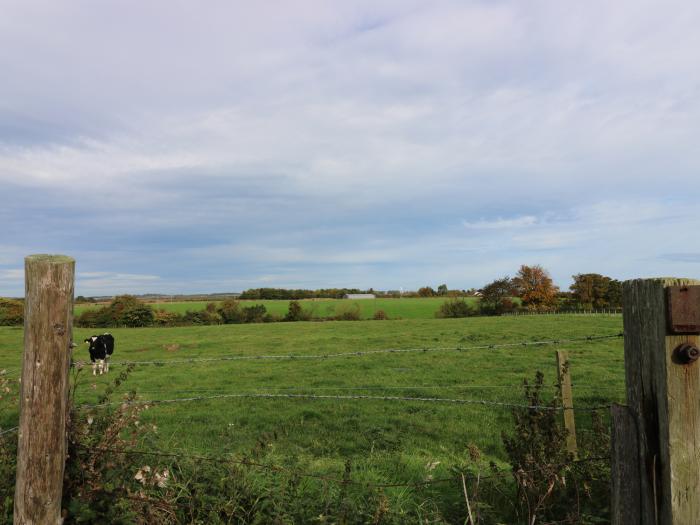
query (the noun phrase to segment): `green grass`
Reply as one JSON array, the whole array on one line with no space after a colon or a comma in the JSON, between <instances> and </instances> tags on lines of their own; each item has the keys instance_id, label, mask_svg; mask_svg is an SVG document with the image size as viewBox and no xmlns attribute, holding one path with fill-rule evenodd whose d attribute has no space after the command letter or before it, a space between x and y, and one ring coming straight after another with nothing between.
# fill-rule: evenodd
<instances>
[{"instance_id":1,"label":"green grass","mask_svg":"<svg viewBox=\"0 0 700 525\"><path fill-rule=\"evenodd\" d=\"M309 299L299 301L304 309L313 313L314 317L328 317L334 315L336 308L355 303L360 306L362 318L371 319L377 310L384 310L391 319L432 319L446 299L442 297L429 298L373 299L359 300ZM173 302L151 303L153 308L176 312L181 314L187 311L203 310L208 302L202 301L191 301L187 302ZM289 301L285 300L245 300L240 303L245 307L262 303L270 313L282 316L287 313ZM80 304L75 306L75 314L78 315L87 309L93 309L102 306L91 304ZM478 299L470 297L465 300L473 305Z\"/></svg>"},{"instance_id":2,"label":"green grass","mask_svg":"<svg viewBox=\"0 0 700 525\"><path fill-rule=\"evenodd\" d=\"M446 466L466 457L465 447L473 442L495 461L505 460L500 434L511 427L510 410L502 407L401 401L269 399L222 399L155 406L148 410L144 419L157 425L159 449L212 454L250 451L262 435L270 439L269 453L283 463L291 458L315 471L340 474L345 459L351 459L364 479L376 481L400 481L422 479L427 463L437 461ZM523 379L532 379L537 370L544 372L547 385L555 384L555 345L506 348L387 354L317 360L262 360L175 364L166 366L138 366L124 388L136 390L143 399L164 399L232 393L297 393L460 398L520 403ZM117 341L114 360L161 360L230 355L290 354L305 355L390 348L456 347L619 333L622 318L610 316L561 316L304 323L284 323L171 328L111 329ZM624 400L624 373L622 339L564 344L570 355L575 407L588 407ZM22 347L22 328L0 328L0 367L17 376ZM86 369L78 375L77 401L92 403L123 367L114 364L110 375L94 378ZM15 426L17 410L0 413L0 427ZM590 413L577 412L577 427L583 434L590 425ZM90 329L75 329L73 338L79 342L92 333ZM75 349L75 359L88 359L86 344Z\"/></svg>"}]
</instances>

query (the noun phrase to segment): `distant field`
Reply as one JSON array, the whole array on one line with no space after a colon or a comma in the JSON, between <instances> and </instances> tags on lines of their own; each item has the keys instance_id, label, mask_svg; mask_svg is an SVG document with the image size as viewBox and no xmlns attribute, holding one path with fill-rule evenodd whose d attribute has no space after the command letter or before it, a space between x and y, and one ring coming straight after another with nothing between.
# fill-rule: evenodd
<instances>
[{"instance_id":1,"label":"distant field","mask_svg":"<svg viewBox=\"0 0 700 525\"><path fill-rule=\"evenodd\" d=\"M299 301L304 309L312 312L314 316L323 317L332 316L336 308L357 303L360 307L363 318L371 319L377 310L384 310L389 317L395 319L433 319L440 306L447 299L441 297L433 298L372 299L362 300L307 299ZM183 313L189 310L203 310L208 302L204 301L193 301L191 302L170 302L150 303L154 308ZM284 315L288 310L289 300L245 300L241 302L244 307L262 303L271 314ZM97 308L102 305L87 305L82 304L74 306L76 315L87 309ZM471 304L477 304L478 298L465 298Z\"/></svg>"},{"instance_id":2,"label":"distant field","mask_svg":"<svg viewBox=\"0 0 700 525\"><path fill-rule=\"evenodd\" d=\"M292 460L310 471L341 473L345 459L351 459L358 476L377 482L420 480L426 476L426 463L441 462L433 475L450 475L446 469L465 458L467 444L476 443L488 457L500 463L505 457L500 433L511 428L511 415L508 407L380 400L282 399L215 399L155 406L146 412L145 419L158 425L157 444L161 449L213 454L251 450L262 435L269 439L269 454L282 465ZM381 354L322 359L256 360L172 364L165 366L137 366L122 390L135 389L143 399L167 399L237 393L290 393L458 398L520 403L522 381L542 369L548 385L555 384L554 346L515 347L511 348ZM194 357L245 356L279 354L311 355L393 348L447 348L619 333L622 319L614 316L560 317L523 317L305 323L286 323L166 328L111 329L116 338L115 360L168 360ZM622 339L562 345L570 351L575 405L580 408L624 400L624 375ZM22 350L22 328L1 327L0 332L0 368L7 367L16 378ZM111 375L94 378L87 371L78 375L77 401L94 403L110 379L124 368L114 364ZM395 315L426 315L440 303L440 299L368 302L368 310L380 304ZM0 413L0 424L4 429L17 423L16 409ZM577 411L577 426L584 436L590 425L590 413ZM75 329L74 340L80 341L91 333L90 329ZM85 344L75 350L78 359L88 359ZM283 309L282 302L271 302Z\"/></svg>"}]
</instances>

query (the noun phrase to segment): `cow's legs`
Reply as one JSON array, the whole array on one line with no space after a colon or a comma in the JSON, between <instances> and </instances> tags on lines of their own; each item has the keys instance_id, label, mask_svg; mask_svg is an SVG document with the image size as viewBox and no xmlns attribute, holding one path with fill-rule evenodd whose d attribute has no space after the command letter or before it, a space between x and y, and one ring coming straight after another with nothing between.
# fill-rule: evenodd
<instances>
[{"instance_id":1,"label":"cow's legs","mask_svg":"<svg viewBox=\"0 0 700 525\"><path fill-rule=\"evenodd\" d=\"M97 362L93 361L92 365L93 375L94 376L96 375L97 367Z\"/></svg>"},{"instance_id":2,"label":"cow's legs","mask_svg":"<svg viewBox=\"0 0 700 525\"><path fill-rule=\"evenodd\" d=\"M111 356L107 355L104 361L104 372L107 373L109 372L109 361L110 357Z\"/></svg>"},{"instance_id":3,"label":"cow's legs","mask_svg":"<svg viewBox=\"0 0 700 525\"><path fill-rule=\"evenodd\" d=\"M105 360L100 359L98 360L97 361L97 370L98 368L99 375L102 375L104 371Z\"/></svg>"}]
</instances>

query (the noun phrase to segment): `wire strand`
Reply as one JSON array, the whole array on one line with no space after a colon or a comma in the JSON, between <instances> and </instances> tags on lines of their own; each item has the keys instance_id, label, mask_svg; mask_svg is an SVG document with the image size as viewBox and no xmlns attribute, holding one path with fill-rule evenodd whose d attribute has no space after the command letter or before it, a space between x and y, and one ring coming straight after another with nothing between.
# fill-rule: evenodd
<instances>
[{"instance_id":1,"label":"wire strand","mask_svg":"<svg viewBox=\"0 0 700 525\"><path fill-rule=\"evenodd\" d=\"M576 342L589 342L623 337L623 333L611 335L587 336L576 338L544 340L540 341L526 341L507 343L466 346L443 347L393 348L347 352L304 355L305 354L280 354L247 356L243 355L233 355L202 358L196 357L181 359L138 361L111 361L109 366L120 365L148 365L161 366L177 364L248 360L304 360L338 358L356 357L380 354L397 353L421 353L451 351L461 352L471 350L478 350L536 346L551 345ZM90 365L89 361L74 361L70 366L81 366Z\"/></svg>"},{"instance_id":2,"label":"wire strand","mask_svg":"<svg viewBox=\"0 0 700 525\"><path fill-rule=\"evenodd\" d=\"M507 408L519 408L535 410L558 411L572 410L577 411L587 411L591 412L603 409L608 409L612 405L604 405L593 407L574 408L543 405L528 405L486 400L418 397L392 396L346 395L289 394L269 393L229 393L210 396L202 396L182 398L151 400L125 400L120 402L80 405L78 409L99 408L121 405L156 405L224 399L243 399L247 398L270 399L311 399L352 401L357 400L384 401L429 402L491 406Z\"/></svg>"}]
</instances>

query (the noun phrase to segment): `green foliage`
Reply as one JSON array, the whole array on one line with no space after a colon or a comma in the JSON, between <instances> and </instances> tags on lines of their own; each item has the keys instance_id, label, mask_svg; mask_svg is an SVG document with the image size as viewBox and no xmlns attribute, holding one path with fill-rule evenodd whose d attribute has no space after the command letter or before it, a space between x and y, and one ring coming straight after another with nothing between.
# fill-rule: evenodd
<instances>
[{"instance_id":1,"label":"green foliage","mask_svg":"<svg viewBox=\"0 0 700 525\"><path fill-rule=\"evenodd\" d=\"M370 292L357 289L337 288L313 290L297 289L262 288L250 289L243 292L239 298L243 300L293 300L317 298L342 299L346 294L374 293L370 288Z\"/></svg>"},{"instance_id":2,"label":"green foliage","mask_svg":"<svg viewBox=\"0 0 700 525\"><path fill-rule=\"evenodd\" d=\"M15 485L16 458L17 452L17 437L15 433L10 432L0 435L0 523L12 523L13 507L13 500ZM0 375L0 413L6 413L18 405L18 383ZM0 431L8 429L0 424Z\"/></svg>"},{"instance_id":3,"label":"green foliage","mask_svg":"<svg viewBox=\"0 0 700 525\"><path fill-rule=\"evenodd\" d=\"M335 320L344 321L357 321L361 319L361 309L359 303L340 303L335 309Z\"/></svg>"},{"instance_id":4,"label":"green foliage","mask_svg":"<svg viewBox=\"0 0 700 525\"><path fill-rule=\"evenodd\" d=\"M145 327L153 325L155 316L151 306L130 295L122 295L114 298L108 306L95 310L85 310L75 321L76 325L82 327Z\"/></svg>"},{"instance_id":5,"label":"green foliage","mask_svg":"<svg viewBox=\"0 0 700 525\"><path fill-rule=\"evenodd\" d=\"M448 288L446 284L442 284L440 285L439 285L437 290L437 294L441 296L447 295L448 291Z\"/></svg>"},{"instance_id":6,"label":"green foliage","mask_svg":"<svg viewBox=\"0 0 700 525\"><path fill-rule=\"evenodd\" d=\"M219 306L217 311L225 324L235 324L244 322L244 315L240 306L240 302L234 299L225 299Z\"/></svg>"},{"instance_id":7,"label":"green foliage","mask_svg":"<svg viewBox=\"0 0 700 525\"><path fill-rule=\"evenodd\" d=\"M527 523L543 520L570 523L604 523L608 516L609 478L609 436L598 414L594 412L592 438L579 442L579 458L577 462L566 450L567 433L563 426L561 412L553 409L561 407L560 392L548 402L543 399L544 375L538 371L532 385L524 381L524 407L513 408L514 434L503 433L503 441L515 484L518 504L517 515L526 518Z\"/></svg>"},{"instance_id":8,"label":"green foliage","mask_svg":"<svg viewBox=\"0 0 700 525\"><path fill-rule=\"evenodd\" d=\"M480 304L481 312L487 315L498 315L513 310L514 306L511 298L515 291L515 286L510 277L506 276L495 280L485 286L481 291L482 295Z\"/></svg>"},{"instance_id":9,"label":"green foliage","mask_svg":"<svg viewBox=\"0 0 700 525\"><path fill-rule=\"evenodd\" d=\"M0 297L0 326L15 326L22 325L24 321L24 305L23 301Z\"/></svg>"},{"instance_id":10,"label":"green foliage","mask_svg":"<svg viewBox=\"0 0 700 525\"><path fill-rule=\"evenodd\" d=\"M309 321L311 318L311 313L304 310L299 302L295 300L291 300L289 304L288 311L284 318L285 321Z\"/></svg>"},{"instance_id":11,"label":"green foliage","mask_svg":"<svg viewBox=\"0 0 700 525\"><path fill-rule=\"evenodd\" d=\"M265 322L270 319L267 315L267 311L264 305L260 304L242 308L243 318L245 323L260 323Z\"/></svg>"},{"instance_id":12,"label":"green foliage","mask_svg":"<svg viewBox=\"0 0 700 525\"><path fill-rule=\"evenodd\" d=\"M477 309L473 307L463 299L457 298L452 298L445 301L440 307L438 311L435 315L440 318L458 318L474 316L478 314Z\"/></svg>"},{"instance_id":13,"label":"green foliage","mask_svg":"<svg viewBox=\"0 0 700 525\"><path fill-rule=\"evenodd\" d=\"M185 322L182 315L178 314L177 312L169 311L162 309L158 309L154 311L154 322L153 320L155 326L180 326L186 323Z\"/></svg>"}]
</instances>

